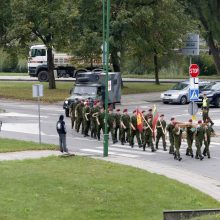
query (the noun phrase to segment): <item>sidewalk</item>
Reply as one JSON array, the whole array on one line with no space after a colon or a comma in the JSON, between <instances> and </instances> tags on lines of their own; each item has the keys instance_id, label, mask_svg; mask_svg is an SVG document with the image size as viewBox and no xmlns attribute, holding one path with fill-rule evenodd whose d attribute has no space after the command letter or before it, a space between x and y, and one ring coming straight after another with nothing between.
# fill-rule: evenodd
<instances>
[{"instance_id":1,"label":"sidewalk","mask_svg":"<svg viewBox=\"0 0 220 220\"><path fill-rule=\"evenodd\" d=\"M181 169L175 168L169 166L163 165L159 163L147 161L143 161L136 159L124 157L116 156L110 156L106 158L100 157L93 157L93 158L110 162L126 165L145 170L149 172L157 174L162 175L188 185L212 197L220 202L220 181L215 180L198 174L193 173L189 171L185 171ZM50 156L58 156L63 154L58 151L43 150L45 151L24 151L18 152L0 153L0 161L20 160L29 159L37 159ZM78 154L79 156L82 154Z\"/></svg>"}]
</instances>

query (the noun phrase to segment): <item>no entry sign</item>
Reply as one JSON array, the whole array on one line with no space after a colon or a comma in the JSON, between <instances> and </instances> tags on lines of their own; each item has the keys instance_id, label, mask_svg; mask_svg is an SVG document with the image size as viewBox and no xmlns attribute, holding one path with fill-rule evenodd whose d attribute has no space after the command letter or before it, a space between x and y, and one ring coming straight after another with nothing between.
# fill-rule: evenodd
<instances>
[{"instance_id":1,"label":"no entry sign","mask_svg":"<svg viewBox=\"0 0 220 220\"><path fill-rule=\"evenodd\" d=\"M200 73L199 66L196 64L191 64L189 68L189 72L190 76L194 78L198 77L198 76Z\"/></svg>"}]
</instances>

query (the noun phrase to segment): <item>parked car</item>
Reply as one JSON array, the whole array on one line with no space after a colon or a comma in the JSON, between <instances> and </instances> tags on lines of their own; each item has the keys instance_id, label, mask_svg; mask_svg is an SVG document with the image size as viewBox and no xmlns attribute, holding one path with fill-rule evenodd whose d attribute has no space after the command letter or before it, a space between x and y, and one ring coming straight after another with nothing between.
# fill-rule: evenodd
<instances>
[{"instance_id":1,"label":"parked car","mask_svg":"<svg viewBox=\"0 0 220 220\"><path fill-rule=\"evenodd\" d=\"M169 90L162 93L161 94L161 99L165 104L172 103L186 104L190 102L189 91L190 86L190 82L188 79L187 81L183 81L178 83L175 85ZM199 82L199 90L202 90L205 86L209 85L210 82L206 81L203 81Z\"/></svg>"},{"instance_id":2,"label":"parked car","mask_svg":"<svg viewBox=\"0 0 220 220\"><path fill-rule=\"evenodd\" d=\"M220 81L216 81L211 83L210 84L205 86L205 87L200 90L199 99L197 103L200 104L202 104L203 99L203 95L206 94L209 99L211 105L214 105L216 107L220 107Z\"/></svg>"}]
</instances>

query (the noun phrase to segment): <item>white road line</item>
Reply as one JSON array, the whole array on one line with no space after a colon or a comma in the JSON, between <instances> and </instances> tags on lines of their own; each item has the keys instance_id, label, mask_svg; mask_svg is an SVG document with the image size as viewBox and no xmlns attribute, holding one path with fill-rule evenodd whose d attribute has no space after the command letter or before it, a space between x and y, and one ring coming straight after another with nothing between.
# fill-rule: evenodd
<instances>
[{"instance_id":1,"label":"white road line","mask_svg":"<svg viewBox=\"0 0 220 220\"><path fill-rule=\"evenodd\" d=\"M127 157L132 158L136 158L139 156L135 155L121 153L118 153L110 151L109 150L109 154L113 155ZM103 151L102 150L88 149L80 149L81 151L88 152L98 153L103 154Z\"/></svg>"},{"instance_id":2,"label":"white road line","mask_svg":"<svg viewBox=\"0 0 220 220\"><path fill-rule=\"evenodd\" d=\"M156 154L151 152L145 151L146 152L142 151L138 151L133 149L127 150L129 149L125 150L127 149L121 149L114 147L110 146L112 147L109 147L109 151L110 150L118 152L122 152L134 154L143 155L153 155ZM102 149L104 147L95 147L98 149Z\"/></svg>"},{"instance_id":3,"label":"white road line","mask_svg":"<svg viewBox=\"0 0 220 220\"><path fill-rule=\"evenodd\" d=\"M3 117L18 117L33 118L37 118L40 116L36 115L26 114L13 112L6 113L8 112L4 113L5 112L1 113L0 112L0 116ZM41 118L49 118L46 116L41 116Z\"/></svg>"}]
</instances>

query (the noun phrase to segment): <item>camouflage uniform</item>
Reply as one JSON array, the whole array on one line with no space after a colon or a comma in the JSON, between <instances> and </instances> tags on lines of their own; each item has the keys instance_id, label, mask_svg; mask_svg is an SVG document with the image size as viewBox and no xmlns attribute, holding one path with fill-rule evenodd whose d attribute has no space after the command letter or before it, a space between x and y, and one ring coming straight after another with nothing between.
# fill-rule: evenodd
<instances>
[{"instance_id":1,"label":"camouflage uniform","mask_svg":"<svg viewBox=\"0 0 220 220\"><path fill-rule=\"evenodd\" d=\"M134 129L130 125L130 146L133 147L134 145L134 137L135 135L138 143L139 148L140 147L142 147L141 139L140 138L140 134L137 128L137 119L136 115L132 115L134 116L131 116L131 120L130 121L131 125L132 125L133 125Z\"/></svg>"},{"instance_id":2,"label":"camouflage uniform","mask_svg":"<svg viewBox=\"0 0 220 220\"><path fill-rule=\"evenodd\" d=\"M121 143L123 146L124 144L126 141L127 140L125 139L130 140L130 116L127 114L123 114L121 117L121 128L120 126L121 133L120 131L121 135L120 137Z\"/></svg>"},{"instance_id":3,"label":"camouflage uniform","mask_svg":"<svg viewBox=\"0 0 220 220\"><path fill-rule=\"evenodd\" d=\"M103 108L98 114L98 119L97 117L99 124L98 123L97 137L99 141L100 139L100 137L101 129L104 134L105 125L104 121L105 117L105 113Z\"/></svg>"},{"instance_id":4,"label":"camouflage uniform","mask_svg":"<svg viewBox=\"0 0 220 220\"><path fill-rule=\"evenodd\" d=\"M84 133L83 116L83 110L84 104L82 101L80 102L76 105L75 111L76 119L76 131L79 132L81 124L82 124L82 134Z\"/></svg>"},{"instance_id":5,"label":"camouflage uniform","mask_svg":"<svg viewBox=\"0 0 220 220\"><path fill-rule=\"evenodd\" d=\"M194 158L202 160L203 158L202 154L201 153L201 148L203 143L205 132L204 128L201 126L201 123L203 122L198 123L200 124L200 126L197 127L195 135L195 138L196 150L197 148L196 153L196 157Z\"/></svg>"},{"instance_id":6,"label":"camouflage uniform","mask_svg":"<svg viewBox=\"0 0 220 220\"><path fill-rule=\"evenodd\" d=\"M144 133L143 144L143 148L144 152L147 144L148 147L151 147L151 151L153 152L155 151L153 142L153 138L152 121L150 117L152 116L148 116L149 118L147 122L145 120L144 123L144 130L143 134Z\"/></svg>"},{"instance_id":7,"label":"camouflage uniform","mask_svg":"<svg viewBox=\"0 0 220 220\"><path fill-rule=\"evenodd\" d=\"M90 109L89 104L86 104L88 105L84 106L83 111L83 116L84 132L84 137L89 136L88 134L90 126L90 118L91 120Z\"/></svg>"},{"instance_id":8,"label":"camouflage uniform","mask_svg":"<svg viewBox=\"0 0 220 220\"><path fill-rule=\"evenodd\" d=\"M159 121L158 119L157 123L156 127L157 127L156 144L156 149L158 149L158 144L161 137L163 142L163 148L165 152L166 150L166 139L165 135L166 129L166 121L164 120Z\"/></svg>"},{"instance_id":9,"label":"camouflage uniform","mask_svg":"<svg viewBox=\"0 0 220 220\"><path fill-rule=\"evenodd\" d=\"M70 109L71 123L71 128L73 129L74 128L74 124L76 120L75 114L75 110L76 106L78 103L78 101L75 101L75 102L71 104ZM76 128L76 123L75 125L75 130Z\"/></svg>"},{"instance_id":10,"label":"camouflage uniform","mask_svg":"<svg viewBox=\"0 0 220 220\"><path fill-rule=\"evenodd\" d=\"M174 141L173 132L174 126L171 122L167 127L167 131L169 132L169 136L170 146L169 153L172 154L174 153Z\"/></svg>"},{"instance_id":11,"label":"camouflage uniform","mask_svg":"<svg viewBox=\"0 0 220 220\"><path fill-rule=\"evenodd\" d=\"M193 157L193 152L192 148L194 137L194 136L196 129L191 126L193 125L191 125L186 128L187 140L187 144L188 146L186 150L186 155L189 156Z\"/></svg>"},{"instance_id":12,"label":"camouflage uniform","mask_svg":"<svg viewBox=\"0 0 220 220\"><path fill-rule=\"evenodd\" d=\"M208 158L210 158L210 152L209 147L211 139L211 134L215 132L214 131L212 127L213 126L207 125L206 125L204 129L205 131L205 136L204 143L205 147L203 153L204 156L206 156L207 154Z\"/></svg>"},{"instance_id":13,"label":"camouflage uniform","mask_svg":"<svg viewBox=\"0 0 220 220\"><path fill-rule=\"evenodd\" d=\"M115 139L116 141L120 140L120 136L121 135L120 130L120 125L121 113L120 115L119 110L115 110L118 112L115 114L115 124L116 122L115 129ZM117 138L118 136L119 136L119 138ZM119 134L118 133L119 130Z\"/></svg>"},{"instance_id":14,"label":"camouflage uniform","mask_svg":"<svg viewBox=\"0 0 220 220\"><path fill-rule=\"evenodd\" d=\"M91 137L96 138L97 136L98 125L97 122L97 117L100 109L99 106L95 105L95 106L91 108Z\"/></svg>"},{"instance_id":15,"label":"camouflage uniform","mask_svg":"<svg viewBox=\"0 0 220 220\"><path fill-rule=\"evenodd\" d=\"M176 126L173 130L173 134L175 149L175 155L174 159L176 159L180 161L182 158L180 156L180 149L182 137L182 130L180 128L176 128Z\"/></svg>"},{"instance_id":16,"label":"camouflage uniform","mask_svg":"<svg viewBox=\"0 0 220 220\"><path fill-rule=\"evenodd\" d=\"M110 111L108 117L108 133L111 132L111 133L113 144L117 142L115 138L115 128L116 124L115 115L112 111Z\"/></svg>"}]
</instances>

